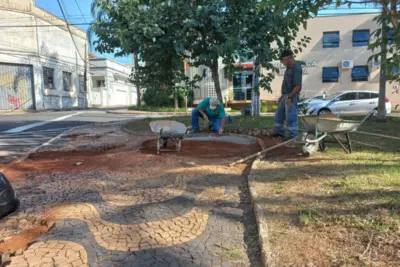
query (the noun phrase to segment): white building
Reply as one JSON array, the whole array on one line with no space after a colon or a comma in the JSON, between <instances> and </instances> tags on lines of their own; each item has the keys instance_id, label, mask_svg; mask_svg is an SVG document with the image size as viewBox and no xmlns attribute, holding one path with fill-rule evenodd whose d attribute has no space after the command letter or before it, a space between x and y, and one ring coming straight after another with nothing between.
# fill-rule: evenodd
<instances>
[{"instance_id":1,"label":"white building","mask_svg":"<svg viewBox=\"0 0 400 267\"><path fill-rule=\"evenodd\" d=\"M121 106L136 105L137 97L136 87L129 80L133 66L122 64L110 59L103 59L90 59L90 70L92 81L92 85L93 87L90 93L91 105L93 107L104 107Z\"/></svg>"},{"instance_id":2,"label":"white building","mask_svg":"<svg viewBox=\"0 0 400 267\"><path fill-rule=\"evenodd\" d=\"M85 32L71 25L71 35L67 28L65 21L35 6L34 0L0 0L0 33L2 37L0 41L0 110L8 110L17 108L26 109L35 109L39 110L48 109L83 108L88 106L86 87L90 89L90 79L85 83L85 74L87 51L87 40Z\"/></svg>"}]
</instances>

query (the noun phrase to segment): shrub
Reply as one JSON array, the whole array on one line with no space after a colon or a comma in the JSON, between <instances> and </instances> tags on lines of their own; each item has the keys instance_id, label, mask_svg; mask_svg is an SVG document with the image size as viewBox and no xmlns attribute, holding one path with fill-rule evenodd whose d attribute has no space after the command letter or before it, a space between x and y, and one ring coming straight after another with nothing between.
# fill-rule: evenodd
<instances>
[{"instance_id":1,"label":"shrub","mask_svg":"<svg viewBox=\"0 0 400 267\"><path fill-rule=\"evenodd\" d=\"M270 109L269 108L269 112L276 112L276 111L278 108L278 106L276 105L272 105Z\"/></svg>"},{"instance_id":2,"label":"shrub","mask_svg":"<svg viewBox=\"0 0 400 267\"><path fill-rule=\"evenodd\" d=\"M261 113L265 113L268 112L268 107L269 109L268 104L269 103L262 103L261 106Z\"/></svg>"},{"instance_id":3,"label":"shrub","mask_svg":"<svg viewBox=\"0 0 400 267\"><path fill-rule=\"evenodd\" d=\"M147 106L158 107L173 107L173 95L171 90L159 89L153 88L149 88L147 89L146 89L143 95L143 100Z\"/></svg>"}]
</instances>

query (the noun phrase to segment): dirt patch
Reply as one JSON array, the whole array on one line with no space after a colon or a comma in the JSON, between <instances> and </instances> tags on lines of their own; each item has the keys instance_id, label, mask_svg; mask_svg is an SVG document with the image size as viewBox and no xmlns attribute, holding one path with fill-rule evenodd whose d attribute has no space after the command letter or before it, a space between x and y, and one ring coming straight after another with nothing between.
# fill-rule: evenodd
<instances>
[{"instance_id":1,"label":"dirt patch","mask_svg":"<svg viewBox=\"0 0 400 267\"><path fill-rule=\"evenodd\" d=\"M19 250L25 250L32 241L33 241L40 236L46 233L50 230L47 226L40 226L35 228L24 231L17 235L13 236L1 243L0 244L0 253L11 253L15 252Z\"/></svg>"},{"instance_id":2,"label":"dirt patch","mask_svg":"<svg viewBox=\"0 0 400 267\"><path fill-rule=\"evenodd\" d=\"M29 159L23 162L4 166L4 173L10 181L23 178L30 179L36 179L48 173L69 173L95 170L112 171L142 173L141 169L146 168L162 172L166 165L175 166L170 162L182 161L182 159L187 157L207 160L218 158L224 159L236 157L244 157L257 152L261 149L258 144L248 145L242 145L219 142L189 141L184 141L182 145L182 150L180 153L174 152L163 152L159 156L156 152L156 140L149 140L142 143L141 150L125 147L105 152L81 151L72 151L68 152L60 151L48 151L32 154ZM160 160L160 156L168 155L168 160ZM169 144L168 148L172 150L175 149L174 144Z\"/></svg>"},{"instance_id":3,"label":"dirt patch","mask_svg":"<svg viewBox=\"0 0 400 267\"><path fill-rule=\"evenodd\" d=\"M45 152L35 153L29 156L29 159L35 160L44 159L70 159L76 157L87 157L98 156L104 153L93 151L70 151L66 152L62 151L43 151Z\"/></svg>"},{"instance_id":4,"label":"dirt patch","mask_svg":"<svg viewBox=\"0 0 400 267\"><path fill-rule=\"evenodd\" d=\"M184 140L182 143L181 151L178 156L188 157L209 158L218 158L241 157L245 157L254 153L256 153L261 150L258 144L246 145L234 144L225 142L211 141L190 141ZM157 155L157 140L148 140L142 144L141 153L146 154ZM174 151L176 146L173 144L168 144L167 149L173 150L170 152L161 152L160 156L161 155L169 154L171 153L178 154Z\"/></svg>"}]
</instances>

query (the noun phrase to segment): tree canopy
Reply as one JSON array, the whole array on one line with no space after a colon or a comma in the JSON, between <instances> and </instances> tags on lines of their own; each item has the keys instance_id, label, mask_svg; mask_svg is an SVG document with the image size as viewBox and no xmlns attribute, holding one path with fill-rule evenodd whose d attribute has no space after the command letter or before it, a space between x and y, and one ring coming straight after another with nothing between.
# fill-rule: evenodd
<instances>
[{"instance_id":1,"label":"tree canopy","mask_svg":"<svg viewBox=\"0 0 400 267\"><path fill-rule=\"evenodd\" d=\"M254 0L243 1L235 0L171 0L167 1L153 0L144 1L134 0L117 1L109 0L95 0L92 7L96 12L96 21L92 28L99 38L95 43L95 48L100 52L114 52L118 55L137 53L147 64L136 72L135 79L144 84L152 84L158 86L162 84L172 86L180 81L187 82L181 63L186 58L193 67L204 65L211 70L214 85L218 98L222 99L219 72L219 61L222 57L227 76L234 71L232 55L239 51L252 50L259 66L271 71L264 75L260 75L260 86L270 91L270 83L274 77L272 61L277 60L282 49L289 48L295 39L301 26L306 26L306 21L317 14L319 8L324 5L325 1L304 0L305 1L273 0L264 1ZM298 53L310 40L304 36L293 49Z\"/></svg>"}]
</instances>

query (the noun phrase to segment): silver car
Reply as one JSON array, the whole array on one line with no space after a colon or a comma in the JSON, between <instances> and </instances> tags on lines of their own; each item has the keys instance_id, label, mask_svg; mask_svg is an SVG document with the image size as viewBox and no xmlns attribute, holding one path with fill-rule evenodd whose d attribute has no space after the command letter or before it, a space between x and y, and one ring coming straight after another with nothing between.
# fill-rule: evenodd
<instances>
[{"instance_id":1,"label":"silver car","mask_svg":"<svg viewBox=\"0 0 400 267\"><path fill-rule=\"evenodd\" d=\"M377 109L378 105L379 93L375 91L343 91L335 94L331 94L324 100L314 100L309 103L306 108L305 113L308 115L321 115L329 113L339 114L342 116L359 116L368 114L371 110ZM391 112L391 104L388 98L386 98L386 112L389 113Z\"/></svg>"}]
</instances>

